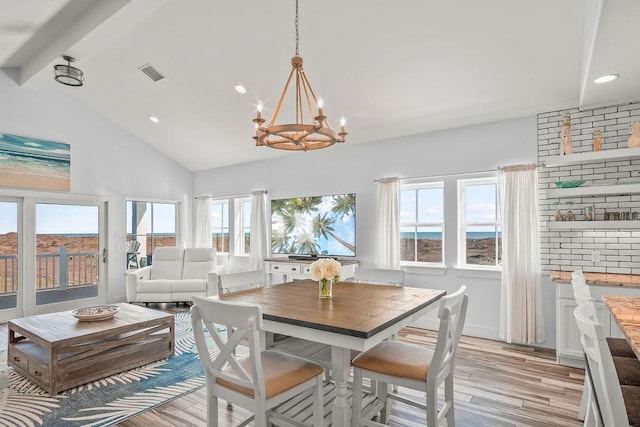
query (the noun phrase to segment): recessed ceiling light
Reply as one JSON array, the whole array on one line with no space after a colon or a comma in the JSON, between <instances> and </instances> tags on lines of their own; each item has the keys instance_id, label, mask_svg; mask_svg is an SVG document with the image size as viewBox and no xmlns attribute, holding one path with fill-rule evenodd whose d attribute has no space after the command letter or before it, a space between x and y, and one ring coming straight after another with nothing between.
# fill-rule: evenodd
<instances>
[{"instance_id":1,"label":"recessed ceiling light","mask_svg":"<svg viewBox=\"0 0 640 427\"><path fill-rule=\"evenodd\" d=\"M619 78L619 75L615 74L608 74L599 77L594 80L594 83L598 83L597 84L610 82Z\"/></svg>"},{"instance_id":2,"label":"recessed ceiling light","mask_svg":"<svg viewBox=\"0 0 640 427\"><path fill-rule=\"evenodd\" d=\"M154 123L159 123L159 119L155 116L149 116L148 119Z\"/></svg>"},{"instance_id":3,"label":"recessed ceiling light","mask_svg":"<svg viewBox=\"0 0 640 427\"><path fill-rule=\"evenodd\" d=\"M241 94L245 94L247 91L245 87L241 84L239 83L235 85L234 88L236 91L237 92Z\"/></svg>"}]
</instances>

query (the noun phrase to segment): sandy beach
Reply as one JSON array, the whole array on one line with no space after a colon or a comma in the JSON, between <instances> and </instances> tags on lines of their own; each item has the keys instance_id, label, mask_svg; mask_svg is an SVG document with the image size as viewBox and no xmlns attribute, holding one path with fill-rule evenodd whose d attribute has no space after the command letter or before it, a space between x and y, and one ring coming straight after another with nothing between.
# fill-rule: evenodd
<instances>
[{"instance_id":1,"label":"sandy beach","mask_svg":"<svg viewBox=\"0 0 640 427\"><path fill-rule=\"evenodd\" d=\"M69 177L65 178L61 177L50 177L30 174L14 173L4 170L0 172L0 186L5 187L10 187L59 191L70 191L70 181Z\"/></svg>"}]
</instances>

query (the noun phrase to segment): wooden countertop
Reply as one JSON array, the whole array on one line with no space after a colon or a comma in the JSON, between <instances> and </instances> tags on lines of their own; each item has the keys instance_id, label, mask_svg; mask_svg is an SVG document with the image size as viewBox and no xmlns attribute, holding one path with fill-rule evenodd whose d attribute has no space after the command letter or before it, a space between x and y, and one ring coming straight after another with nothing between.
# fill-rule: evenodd
<instances>
[{"instance_id":1,"label":"wooden countertop","mask_svg":"<svg viewBox=\"0 0 640 427\"><path fill-rule=\"evenodd\" d=\"M640 287L640 275L605 273L595 273L585 272L584 274L587 284L607 286L636 287ZM571 271L553 271L551 274L551 280L555 282L567 283L571 283Z\"/></svg>"},{"instance_id":2,"label":"wooden countertop","mask_svg":"<svg viewBox=\"0 0 640 427\"><path fill-rule=\"evenodd\" d=\"M608 307L632 348L639 360L640 358L640 297L603 296L603 300Z\"/></svg>"}]
</instances>

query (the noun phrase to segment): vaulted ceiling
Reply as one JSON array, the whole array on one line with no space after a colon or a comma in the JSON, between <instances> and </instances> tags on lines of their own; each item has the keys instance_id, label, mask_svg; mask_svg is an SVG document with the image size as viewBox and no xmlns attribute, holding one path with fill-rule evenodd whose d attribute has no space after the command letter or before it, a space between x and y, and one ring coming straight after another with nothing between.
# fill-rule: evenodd
<instances>
[{"instance_id":1,"label":"vaulted ceiling","mask_svg":"<svg viewBox=\"0 0 640 427\"><path fill-rule=\"evenodd\" d=\"M530 115L555 109L607 105L640 99L640 0L447 0L300 0L300 54L305 60L305 71L316 93L325 100L325 113L335 129L341 116L347 117L347 144L365 143L394 137ZM193 171L286 155L303 155L254 146L252 120L258 100L264 100L266 117L273 111L289 71L295 46L294 0L19 0L0 0L0 68L19 68L18 83L28 91L51 87L65 92ZM52 79L52 66L62 63L61 54L77 57L76 66L85 72L85 85L77 88L60 85ZM166 78L154 83L139 69L149 63ZM619 80L606 84L593 84L594 78L607 73L620 74ZM248 93L241 95L234 91L236 82L245 85ZM147 117L156 115L160 123L154 124ZM287 108L279 116L287 118Z\"/></svg>"}]
</instances>

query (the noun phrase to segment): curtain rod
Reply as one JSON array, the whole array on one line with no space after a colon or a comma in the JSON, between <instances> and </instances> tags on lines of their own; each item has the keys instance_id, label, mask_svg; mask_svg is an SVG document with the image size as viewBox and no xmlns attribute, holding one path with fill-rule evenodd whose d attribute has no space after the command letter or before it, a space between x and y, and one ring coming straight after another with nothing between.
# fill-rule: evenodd
<instances>
[{"instance_id":1,"label":"curtain rod","mask_svg":"<svg viewBox=\"0 0 640 427\"><path fill-rule=\"evenodd\" d=\"M412 180L425 179L440 178L459 175L468 175L488 173L492 172L496 172L496 170L487 170L483 171L477 171L461 173L453 173L437 175L423 176L410 177L402 178L396 178L400 181L408 181ZM374 183L380 183L391 178L380 178L374 180Z\"/></svg>"},{"instance_id":2,"label":"curtain rod","mask_svg":"<svg viewBox=\"0 0 640 427\"><path fill-rule=\"evenodd\" d=\"M199 200L200 199L215 199L230 198L234 198L250 196L254 194L267 194L269 193L265 190L259 190L249 193L242 194L222 195L203 195L197 196L193 199Z\"/></svg>"},{"instance_id":3,"label":"curtain rod","mask_svg":"<svg viewBox=\"0 0 640 427\"><path fill-rule=\"evenodd\" d=\"M390 179L397 179L400 181L407 181L423 179L443 178L453 176L475 175L479 174L496 173L501 169L512 170L512 168L541 167L545 167L544 163L537 164L533 163L531 164L523 164L511 166L500 166L495 169L478 171L466 172L461 172L427 176L405 177L407 178L394 177L390 177L374 179L373 183L377 183L384 182Z\"/></svg>"},{"instance_id":4,"label":"curtain rod","mask_svg":"<svg viewBox=\"0 0 640 427\"><path fill-rule=\"evenodd\" d=\"M535 168L539 166L538 165L533 163L528 163L530 164L524 164L512 165L500 167L498 169L499 172L500 170L513 172L517 171L521 171L530 170Z\"/></svg>"}]
</instances>

